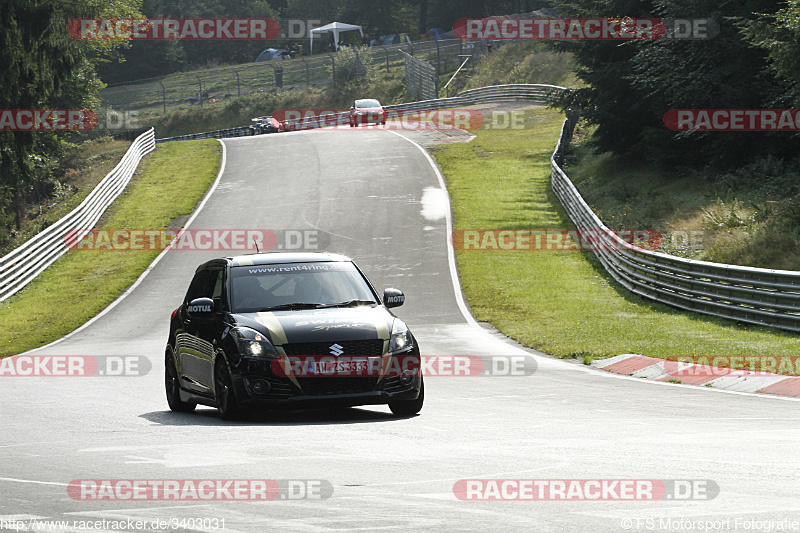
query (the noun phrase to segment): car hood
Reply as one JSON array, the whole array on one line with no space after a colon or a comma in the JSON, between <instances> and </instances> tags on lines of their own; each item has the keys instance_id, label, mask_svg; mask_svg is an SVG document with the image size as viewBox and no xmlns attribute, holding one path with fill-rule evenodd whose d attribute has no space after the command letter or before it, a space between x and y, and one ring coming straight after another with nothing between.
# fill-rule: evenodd
<instances>
[{"instance_id":1,"label":"car hood","mask_svg":"<svg viewBox=\"0 0 800 533\"><path fill-rule=\"evenodd\" d=\"M267 334L275 345L299 343L341 341L384 339L389 340L395 317L383 307L369 307L364 306L353 308L335 308L319 310L285 311L234 314L239 324L256 329Z\"/></svg>"}]
</instances>

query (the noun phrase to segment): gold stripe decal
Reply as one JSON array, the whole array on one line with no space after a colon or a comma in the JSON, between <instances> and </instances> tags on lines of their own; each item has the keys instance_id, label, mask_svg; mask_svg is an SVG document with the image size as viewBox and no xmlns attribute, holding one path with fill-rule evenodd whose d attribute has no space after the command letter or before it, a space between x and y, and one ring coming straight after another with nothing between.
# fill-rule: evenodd
<instances>
[{"instance_id":1,"label":"gold stripe decal","mask_svg":"<svg viewBox=\"0 0 800 533\"><path fill-rule=\"evenodd\" d=\"M388 325L385 319L381 317L374 320L373 322L376 329L377 337L380 339L386 340L390 339L390 333Z\"/></svg>"},{"instance_id":2,"label":"gold stripe decal","mask_svg":"<svg viewBox=\"0 0 800 533\"><path fill-rule=\"evenodd\" d=\"M258 312L257 314L269 331L272 337L273 344L278 345L283 345L287 343L287 338L284 329L275 315L271 312Z\"/></svg>"}]
</instances>

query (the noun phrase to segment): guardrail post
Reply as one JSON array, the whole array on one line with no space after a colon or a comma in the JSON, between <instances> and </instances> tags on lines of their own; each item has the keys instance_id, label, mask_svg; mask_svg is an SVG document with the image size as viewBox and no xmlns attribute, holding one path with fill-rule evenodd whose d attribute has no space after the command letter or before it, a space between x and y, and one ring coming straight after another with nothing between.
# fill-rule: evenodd
<instances>
[{"instance_id":1,"label":"guardrail post","mask_svg":"<svg viewBox=\"0 0 800 533\"><path fill-rule=\"evenodd\" d=\"M307 63L306 59L302 57L300 58L303 63L305 67L306 73L306 83L307 87L310 86L309 69L308 63Z\"/></svg>"},{"instance_id":2,"label":"guardrail post","mask_svg":"<svg viewBox=\"0 0 800 533\"><path fill-rule=\"evenodd\" d=\"M159 80L159 85L161 86L162 92L163 111L166 113L166 101L165 88L160 78Z\"/></svg>"},{"instance_id":3,"label":"guardrail post","mask_svg":"<svg viewBox=\"0 0 800 533\"><path fill-rule=\"evenodd\" d=\"M202 107L203 103L203 92L202 81L200 77L198 76L194 76L198 79L199 85L199 92L198 94L199 98L199 102Z\"/></svg>"}]
</instances>

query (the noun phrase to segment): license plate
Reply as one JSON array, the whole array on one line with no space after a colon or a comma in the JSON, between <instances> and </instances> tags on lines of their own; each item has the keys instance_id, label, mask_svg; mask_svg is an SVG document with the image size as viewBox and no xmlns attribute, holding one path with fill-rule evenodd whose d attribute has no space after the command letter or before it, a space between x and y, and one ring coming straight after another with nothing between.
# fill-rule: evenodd
<instances>
[{"instance_id":1,"label":"license plate","mask_svg":"<svg viewBox=\"0 0 800 533\"><path fill-rule=\"evenodd\" d=\"M364 359L350 360L322 361L309 361L309 373L319 375L367 375L370 368L369 359Z\"/></svg>"}]
</instances>

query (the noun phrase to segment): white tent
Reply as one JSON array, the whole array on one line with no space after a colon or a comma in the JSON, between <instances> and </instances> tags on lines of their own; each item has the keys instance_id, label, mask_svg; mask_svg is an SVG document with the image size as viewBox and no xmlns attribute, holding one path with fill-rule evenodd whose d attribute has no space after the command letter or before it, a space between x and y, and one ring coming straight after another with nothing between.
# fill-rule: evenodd
<instances>
[{"instance_id":1,"label":"white tent","mask_svg":"<svg viewBox=\"0 0 800 533\"><path fill-rule=\"evenodd\" d=\"M338 51L339 35L340 32L347 31L358 30L363 38L363 30L361 26L337 22L333 22L324 26L314 28L310 30L310 50L313 50L313 39L315 34L321 34L327 32L333 32L333 37L336 44L336 48Z\"/></svg>"}]
</instances>

